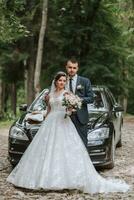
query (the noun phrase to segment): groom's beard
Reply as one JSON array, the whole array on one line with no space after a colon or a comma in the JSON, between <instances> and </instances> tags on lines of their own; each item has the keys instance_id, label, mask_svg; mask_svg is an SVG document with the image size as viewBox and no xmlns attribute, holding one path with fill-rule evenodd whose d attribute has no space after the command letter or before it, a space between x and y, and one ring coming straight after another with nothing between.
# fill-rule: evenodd
<instances>
[{"instance_id":1,"label":"groom's beard","mask_svg":"<svg viewBox=\"0 0 134 200\"><path fill-rule=\"evenodd\" d=\"M76 74L72 76L68 74L68 77L67 75L68 79L73 78Z\"/></svg>"}]
</instances>

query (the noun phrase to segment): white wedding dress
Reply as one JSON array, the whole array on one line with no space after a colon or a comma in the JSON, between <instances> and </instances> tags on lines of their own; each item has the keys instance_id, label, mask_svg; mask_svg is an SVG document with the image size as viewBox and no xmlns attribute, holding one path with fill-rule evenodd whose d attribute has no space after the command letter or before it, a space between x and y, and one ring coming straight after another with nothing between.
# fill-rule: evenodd
<instances>
[{"instance_id":1,"label":"white wedding dress","mask_svg":"<svg viewBox=\"0 0 134 200\"><path fill-rule=\"evenodd\" d=\"M17 166L13 170L9 176L8 175L7 181L15 185L16 186L31 189L57 190L68 189L78 189L86 193L91 193L124 192L128 191L129 187L124 181L113 179L106 179L99 175L99 174L95 169L91 161L87 151L80 137L77 132L75 127L70 118L71 117L64 118L65 114L65 107L62 106L63 93L58 96L50 95L50 100L51 110L46 119L41 126L39 130L25 152Z\"/></svg>"}]
</instances>

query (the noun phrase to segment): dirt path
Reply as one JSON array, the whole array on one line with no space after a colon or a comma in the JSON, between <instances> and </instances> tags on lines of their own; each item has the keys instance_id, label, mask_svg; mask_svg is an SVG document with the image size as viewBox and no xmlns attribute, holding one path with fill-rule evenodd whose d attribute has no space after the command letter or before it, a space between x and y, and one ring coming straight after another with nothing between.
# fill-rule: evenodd
<instances>
[{"instance_id":1,"label":"dirt path","mask_svg":"<svg viewBox=\"0 0 134 200\"><path fill-rule=\"evenodd\" d=\"M118 199L125 200L134 200L134 117L128 117L124 119L123 136L123 144L122 148L118 148L116 152L115 165L114 169L110 170L105 170L100 172L103 176L108 177L114 177L118 178L123 179L128 183L132 185L133 185L133 190L127 193L120 193L102 194L98 194L92 195L80 193L80 192L76 190L70 191L65 190L61 192L29 192L25 190L19 189L14 188L12 185L6 182L6 178L10 172L11 171L11 167L7 159L7 148L8 146L7 141L8 129L3 129L5 128L0 129L0 200L120 200Z\"/></svg>"}]
</instances>

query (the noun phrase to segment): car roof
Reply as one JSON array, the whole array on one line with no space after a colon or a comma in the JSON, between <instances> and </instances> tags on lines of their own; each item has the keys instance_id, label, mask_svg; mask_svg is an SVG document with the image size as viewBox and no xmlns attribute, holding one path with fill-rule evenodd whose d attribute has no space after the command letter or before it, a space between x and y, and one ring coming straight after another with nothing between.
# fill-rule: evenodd
<instances>
[{"instance_id":1,"label":"car roof","mask_svg":"<svg viewBox=\"0 0 134 200\"><path fill-rule=\"evenodd\" d=\"M108 87L103 85L92 85L92 88L95 92L96 90L101 91L108 90Z\"/></svg>"}]
</instances>

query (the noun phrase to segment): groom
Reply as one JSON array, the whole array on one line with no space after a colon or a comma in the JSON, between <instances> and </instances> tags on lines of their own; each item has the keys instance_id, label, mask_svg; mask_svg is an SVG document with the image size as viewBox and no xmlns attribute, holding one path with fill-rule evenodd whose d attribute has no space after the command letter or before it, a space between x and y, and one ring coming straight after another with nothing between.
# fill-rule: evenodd
<instances>
[{"instance_id":1,"label":"groom","mask_svg":"<svg viewBox=\"0 0 134 200\"><path fill-rule=\"evenodd\" d=\"M66 64L66 70L68 75L69 81L68 79L67 87L70 91L79 96L82 100L82 106L80 110L79 108L75 114L74 112L71 116L71 119L75 126L78 132L86 147L87 147L87 125L89 117L88 116L87 104L93 102L93 93L91 88L91 84L89 79L81 76L78 76L77 73L79 68L78 63L78 61L74 58L70 59L69 59Z\"/></svg>"}]
</instances>

